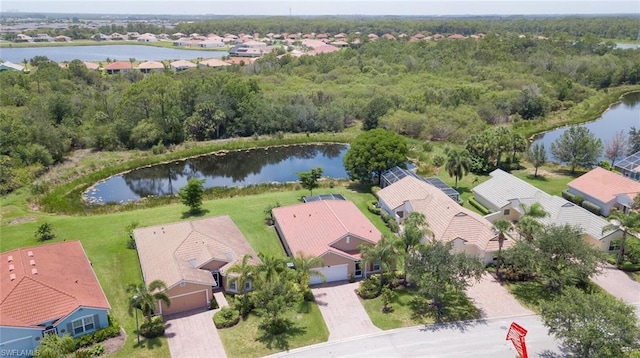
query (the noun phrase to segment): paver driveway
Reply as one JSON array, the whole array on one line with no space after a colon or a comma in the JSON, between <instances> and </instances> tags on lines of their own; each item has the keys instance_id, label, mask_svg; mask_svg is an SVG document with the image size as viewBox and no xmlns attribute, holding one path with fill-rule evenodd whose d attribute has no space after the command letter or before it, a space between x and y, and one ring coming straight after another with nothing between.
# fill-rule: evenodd
<instances>
[{"instance_id":1,"label":"paver driveway","mask_svg":"<svg viewBox=\"0 0 640 358\"><path fill-rule=\"evenodd\" d=\"M606 265L603 269L601 274L592 277L592 280L601 287L612 295L619 298L628 303L635 304L640 304L640 283L633 280L624 272L610 265Z\"/></svg>"},{"instance_id":2,"label":"paver driveway","mask_svg":"<svg viewBox=\"0 0 640 358\"><path fill-rule=\"evenodd\" d=\"M165 334L168 342L172 358L183 358L226 357L225 351L213 322L212 317L215 311L205 310L203 311L193 311L182 314L167 317Z\"/></svg>"},{"instance_id":3,"label":"paver driveway","mask_svg":"<svg viewBox=\"0 0 640 358\"><path fill-rule=\"evenodd\" d=\"M475 283L466 290L467 295L481 311L481 318L498 318L502 317L524 315L533 314L533 312L522 306L508 290L497 282L493 276L486 272L482 277L480 281Z\"/></svg>"},{"instance_id":4,"label":"paver driveway","mask_svg":"<svg viewBox=\"0 0 640 358\"><path fill-rule=\"evenodd\" d=\"M348 283L337 283L325 284L324 287L319 287L311 288L329 331L329 341L338 340L382 331L374 326L362 305L355 291L360 283Z\"/></svg>"}]
</instances>

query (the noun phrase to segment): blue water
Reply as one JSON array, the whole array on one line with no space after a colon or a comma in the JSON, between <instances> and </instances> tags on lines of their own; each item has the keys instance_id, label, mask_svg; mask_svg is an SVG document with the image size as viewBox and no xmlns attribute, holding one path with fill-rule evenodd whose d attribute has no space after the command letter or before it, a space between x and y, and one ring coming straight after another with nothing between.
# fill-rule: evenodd
<instances>
[{"instance_id":1,"label":"blue water","mask_svg":"<svg viewBox=\"0 0 640 358\"><path fill-rule=\"evenodd\" d=\"M187 184L189 178L205 179L204 188L219 187L238 187L264 183L298 181L297 172L308 171L316 167L323 167L323 177L340 178L348 178L342 160L348 149L347 145L331 144L318 145L307 145L272 147L229 152L225 154L214 154L138 169L112 177L95 185L85 193L85 200L94 203L123 202L134 201L150 196L176 195L179 189Z\"/></svg>"},{"instance_id":2,"label":"blue water","mask_svg":"<svg viewBox=\"0 0 640 358\"><path fill-rule=\"evenodd\" d=\"M4 61L8 61L20 64L24 59L28 60L36 56L45 56L51 60L57 62L70 61L76 59L84 61L104 61L108 58L114 60L128 60L134 57L137 61L156 60L172 60L206 58L220 58L229 54L223 51L206 51L188 50L138 45L106 45L104 46L71 46L49 47L2 48L0 48L0 58Z\"/></svg>"},{"instance_id":3,"label":"blue water","mask_svg":"<svg viewBox=\"0 0 640 358\"><path fill-rule=\"evenodd\" d=\"M593 133L595 137L601 139L604 147L607 141L611 140L615 134L622 131L627 135L631 126L640 129L640 92L636 92L624 96L620 102L612 106L610 109L603 113L601 117L595 121L578 125L586 127ZM551 144L561 136L569 127L563 127L536 136L536 138L533 143L543 143L547 152L547 157L552 161L556 161L555 157L550 153ZM604 156L601 156L600 160L605 160Z\"/></svg>"}]
</instances>

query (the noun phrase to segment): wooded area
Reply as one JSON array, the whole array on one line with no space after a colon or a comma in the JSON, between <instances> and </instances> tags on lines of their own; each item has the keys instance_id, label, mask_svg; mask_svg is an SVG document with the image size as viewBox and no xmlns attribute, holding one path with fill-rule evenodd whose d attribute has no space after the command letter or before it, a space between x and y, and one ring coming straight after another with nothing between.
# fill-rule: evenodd
<instances>
[{"instance_id":1,"label":"wooded area","mask_svg":"<svg viewBox=\"0 0 640 358\"><path fill-rule=\"evenodd\" d=\"M0 146L0 193L6 193L29 183L47 167L63 160L70 151L81 148L115 150L132 148L162 150L167 146L190 140L204 140L292 132L338 132L360 120L366 128L383 127L414 138L461 143L492 125L503 124L516 128L523 123L540 123L551 112L565 110L602 90L614 86L640 83L640 51L616 49L614 42L604 42L593 33L610 36L613 22L619 31L637 29L623 17L616 21L606 18L562 18L489 20L471 19L414 20L396 21L381 19L367 22L342 18L319 21L292 20L282 31L374 31L399 31L486 32L484 39L444 40L436 42L379 39L329 54L299 57L267 55L250 65L219 69L199 68L176 73L170 71L146 75L136 71L120 75L109 75L88 70L78 59L63 68L45 58L32 58L33 71L29 74L7 71L0 73L0 127L4 136ZM179 25L182 31L221 31L223 24L232 32L232 20ZM243 32L268 31L279 19L247 19ZM556 31L550 38L538 38L538 34ZM584 25L582 36L576 37L579 26Z\"/></svg>"}]
</instances>

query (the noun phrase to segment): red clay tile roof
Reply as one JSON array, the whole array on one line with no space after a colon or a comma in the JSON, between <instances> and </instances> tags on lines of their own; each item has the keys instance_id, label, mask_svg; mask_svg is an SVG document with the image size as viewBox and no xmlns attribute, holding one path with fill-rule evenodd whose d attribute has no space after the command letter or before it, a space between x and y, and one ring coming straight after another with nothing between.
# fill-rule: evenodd
<instances>
[{"instance_id":1,"label":"red clay tile roof","mask_svg":"<svg viewBox=\"0 0 640 358\"><path fill-rule=\"evenodd\" d=\"M596 168L568 183L568 186L580 191L597 199L604 203L607 203L615 199L618 194L625 194L633 199L640 191L640 183L597 166Z\"/></svg>"},{"instance_id":2,"label":"red clay tile roof","mask_svg":"<svg viewBox=\"0 0 640 358\"><path fill-rule=\"evenodd\" d=\"M75 240L13 250L2 254L0 258L1 265L0 276L0 326L33 327L48 321L64 318L80 307L88 307L110 309L109 304L80 242Z\"/></svg>"},{"instance_id":3,"label":"red clay tile roof","mask_svg":"<svg viewBox=\"0 0 640 358\"><path fill-rule=\"evenodd\" d=\"M329 245L337 240L348 235L361 238L373 244L377 243L381 237L381 233L351 201L320 200L315 202L306 203L273 209L273 215L291 251L294 255L299 252L318 257L328 251L336 251ZM358 257L357 252L350 256ZM339 251L344 254L344 251Z\"/></svg>"},{"instance_id":4,"label":"red clay tile roof","mask_svg":"<svg viewBox=\"0 0 640 358\"><path fill-rule=\"evenodd\" d=\"M129 69L133 68L131 62L120 61L117 61L110 63L103 68L106 70L119 70Z\"/></svg>"}]
</instances>

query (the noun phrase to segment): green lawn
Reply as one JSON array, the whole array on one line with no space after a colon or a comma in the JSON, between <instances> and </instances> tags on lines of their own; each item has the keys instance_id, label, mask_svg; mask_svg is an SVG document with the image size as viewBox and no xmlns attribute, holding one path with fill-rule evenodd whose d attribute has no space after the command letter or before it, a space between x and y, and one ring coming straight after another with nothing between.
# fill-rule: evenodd
<instances>
[{"instance_id":1,"label":"green lawn","mask_svg":"<svg viewBox=\"0 0 640 358\"><path fill-rule=\"evenodd\" d=\"M540 304L552 300L555 296L548 291L539 281L527 281L525 282L511 282L505 283L505 286L510 292L522 305L538 314L540 313ZM609 294L595 283L590 282L584 290L586 293L595 292L600 292L605 294ZM613 300L615 298L610 295Z\"/></svg>"},{"instance_id":2,"label":"green lawn","mask_svg":"<svg viewBox=\"0 0 640 358\"><path fill-rule=\"evenodd\" d=\"M362 304L374 325L381 329L385 330L418 325L435 323L434 318L428 301L415 290L399 289L394 290L395 296L391 304L393 311L385 314L381 310L383 304L380 296L374 299L361 300ZM449 291L444 294L442 298L445 305L444 312L444 321L470 320L479 318L479 311L463 293L458 293Z\"/></svg>"},{"instance_id":3,"label":"green lawn","mask_svg":"<svg viewBox=\"0 0 640 358\"><path fill-rule=\"evenodd\" d=\"M528 162L523 164L527 167L521 170L516 170L512 172L513 175L546 192L549 194L560 196L562 191L568 189L567 184L574 179L585 173L585 171L577 170L573 174L567 169L565 167L554 164L548 164L539 168L537 177L534 176L534 171Z\"/></svg>"},{"instance_id":4,"label":"green lawn","mask_svg":"<svg viewBox=\"0 0 640 358\"><path fill-rule=\"evenodd\" d=\"M259 357L299 347L310 345L327 341L329 333L316 302L303 302L295 312L291 312L288 317L293 323L288 332L275 336L266 334L258 328L262 318L253 313L244 321L233 327L219 330L218 331L228 357Z\"/></svg>"},{"instance_id":5,"label":"green lawn","mask_svg":"<svg viewBox=\"0 0 640 358\"><path fill-rule=\"evenodd\" d=\"M127 314L127 300L125 288L127 284L142 281L139 263L136 252L126 248L127 235L125 228L130 222L138 222L141 227L181 221L188 208L177 204L145 209L110 214L86 216L62 216L28 211L25 206L26 194L20 192L3 198L0 202L2 208L1 237L0 248L3 252L16 248L37 245L34 234L38 226L45 222L51 223L57 236L53 241L72 240L80 240L84 247L112 307L111 313L129 334L125 347L115 357L169 357L169 352L166 340L160 339L145 343L139 348L135 347L135 337L132 333L135 328L135 320ZM300 190L285 192L273 192L256 195L205 201L203 205L205 216L229 214L257 253L261 252L278 256L285 256L273 228L265 225L263 212L265 207L276 202L286 205L298 203L301 196L308 195L308 191ZM366 203L375 199L370 193L361 193L345 187L317 189L313 194L330 192L343 194L346 198L353 201L377 227L384 232L389 232L381 219L366 210Z\"/></svg>"}]
</instances>

